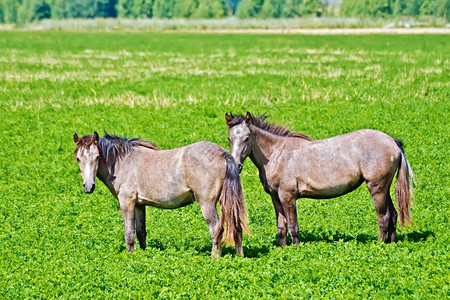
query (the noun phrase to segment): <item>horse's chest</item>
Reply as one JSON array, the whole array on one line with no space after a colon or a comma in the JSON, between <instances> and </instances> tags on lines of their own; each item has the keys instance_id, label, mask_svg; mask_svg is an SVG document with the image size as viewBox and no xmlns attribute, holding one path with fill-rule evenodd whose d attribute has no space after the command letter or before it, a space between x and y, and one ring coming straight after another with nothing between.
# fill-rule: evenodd
<instances>
[{"instance_id":1,"label":"horse's chest","mask_svg":"<svg viewBox=\"0 0 450 300\"><path fill-rule=\"evenodd\" d=\"M265 170L260 170L259 173L261 182L266 193L271 194L276 194L277 192L277 188L279 185L275 177L273 176Z\"/></svg>"}]
</instances>

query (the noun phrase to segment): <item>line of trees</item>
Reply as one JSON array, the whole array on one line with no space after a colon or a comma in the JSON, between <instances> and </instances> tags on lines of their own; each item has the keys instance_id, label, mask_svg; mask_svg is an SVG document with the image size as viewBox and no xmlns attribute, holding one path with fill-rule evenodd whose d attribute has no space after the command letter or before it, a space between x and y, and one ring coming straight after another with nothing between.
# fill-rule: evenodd
<instances>
[{"instance_id":1,"label":"line of trees","mask_svg":"<svg viewBox=\"0 0 450 300\"><path fill-rule=\"evenodd\" d=\"M340 14L349 17L376 17L399 16L408 16L431 15L449 18L450 8L450 0L344 0L340 8Z\"/></svg>"},{"instance_id":2,"label":"line of trees","mask_svg":"<svg viewBox=\"0 0 450 300\"><path fill-rule=\"evenodd\" d=\"M240 18L288 18L306 16L318 16L330 14L336 14L347 17L376 17L432 15L449 19L450 7L450 0L0 0L0 23L24 23L47 18L57 19L76 18L192 18L200 19L221 18L234 15Z\"/></svg>"}]
</instances>

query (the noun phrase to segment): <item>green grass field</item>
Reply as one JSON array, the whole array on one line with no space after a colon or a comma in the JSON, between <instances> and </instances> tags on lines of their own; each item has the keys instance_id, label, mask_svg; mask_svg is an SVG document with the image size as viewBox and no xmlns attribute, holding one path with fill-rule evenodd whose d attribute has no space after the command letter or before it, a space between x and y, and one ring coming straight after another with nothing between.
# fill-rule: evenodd
<instances>
[{"instance_id":1,"label":"green grass field","mask_svg":"<svg viewBox=\"0 0 450 300\"><path fill-rule=\"evenodd\" d=\"M441 299L450 298L449 161L450 40L447 35L384 35L334 36L144 33L0 32L0 297L7 299L36 298L108 298L131 299L169 298L370 298ZM226 247L220 260L210 260L211 239L197 203L175 211L147 207L147 250L129 254L125 248L122 219L117 202L100 181L93 195L84 194L77 164L73 160L73 133L90 134L95 130L151 140L164 150L203 140L212 141L228 149L224 112L244 113L248 110L256 115L268 112L271 120L319 139L363 128L378 129L404 141L406 155L415 173L415 203L412 213L414 226L397 231L398 244L377 243L378 230L375 211L369 194L364 185L350 194L330 200L298 199L300 246L279 247L274 212L270 198L263 190L255 167L248 159L241 174L253 236L244 236L245 258L235 257L233 247Z\"/></svg>"}]
</instances>

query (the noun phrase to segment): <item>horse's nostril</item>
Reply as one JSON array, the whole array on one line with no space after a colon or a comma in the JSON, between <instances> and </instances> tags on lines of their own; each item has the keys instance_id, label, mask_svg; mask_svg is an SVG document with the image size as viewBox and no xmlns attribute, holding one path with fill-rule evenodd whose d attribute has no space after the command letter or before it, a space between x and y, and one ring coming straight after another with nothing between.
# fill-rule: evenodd
<instances>
[{"instance_id":1,"label":"horse's nostril","mask_svg":"<svg viewBox=\"0 0 450 300\"><path fill-rule=\"evenodd\" d=\"M84 188L85 192L89 194L93 192L95 188L95 184L91 184L93 185Z\"/></svg>"}]
</instances>

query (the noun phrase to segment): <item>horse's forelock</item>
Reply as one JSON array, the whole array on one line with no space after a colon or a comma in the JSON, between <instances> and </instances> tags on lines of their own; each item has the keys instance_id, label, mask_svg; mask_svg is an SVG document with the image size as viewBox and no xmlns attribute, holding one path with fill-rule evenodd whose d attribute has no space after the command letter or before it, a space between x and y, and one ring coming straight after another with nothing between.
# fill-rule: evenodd
<instances>
[{"instance_id":1,"label":"horse's forelock","mask_svg":"<svg viewBox=\"0 0 450 300\"><path fill-rule=\"evenodd\" d=\"M243 123L246 122L247 118L248 117L241 114L233 115L231 112L229 116L231 118L230 121L227 122L227 124L229 128L230 129L235 126ZM264 120L267 116L264 114L258 117L251 117L252 119L252 123L255 122L260 123L264 121Z\"/></svg>"},{"instance_id":2,"label":"horse's forelock","mask_svg":"<svg viewBox=\"0 0 450 300\"><path fill-rule=\"evenodd\" d=\"M246 122L246 116L245 116L241 114L234 115L230 113L230 116L231 120L226 124L231 128L244 122ZM252 119L252 123L258 127L260 127L264 124L264 120L268 117L266 114L264 114L258 117L251 117Z\"/></svg>"},{"instance_id":3,"label":"horse's forelock","mask_svg":"<svg viewBox=\"0 0 450 300\"><path fill-rule=\"evenodd\" d=\"M85 135L77 140L76 144L76 148L73 153L75 157L81 147L82 148L88 149L91 145L95 143L95 139L91 136L93 135ZM76 159L76 157L73 158Z\"/></svg>"},{"instance_id":4,"label":"horse's forelock","mask_svg":"<svg viewBox=\"0 0 450 300\"><path fill-rule=\"evenodd\" d=\"M231 120L228 122L227 123L228 127L231 128L235 126L240 124L245 121L245 117L242 115L237 115L235 116L231 115Z\"/></svg>"},{"instance_id":5,"label":"horse's forelock","mask_svg":"<svg viewBox=\"0 0 450 300\"><path fill-rule=\"evenodd\" d=\"M85 135L78 140L77 145L77 146L87 148L96 142L92 135Z\"/></svg>"}]
</instances>

